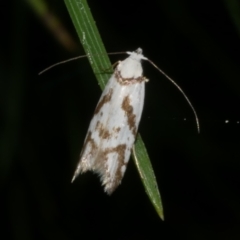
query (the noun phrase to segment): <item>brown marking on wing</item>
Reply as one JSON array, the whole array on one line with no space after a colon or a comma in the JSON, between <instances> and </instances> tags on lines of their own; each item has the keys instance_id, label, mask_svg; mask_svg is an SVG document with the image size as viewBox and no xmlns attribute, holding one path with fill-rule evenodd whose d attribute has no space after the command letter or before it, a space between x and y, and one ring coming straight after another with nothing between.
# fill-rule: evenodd
<instances>
[{"instance_id":1,"label":"brown marking on wing","mask_svg":"<svg viewBox=\"0 0 240 240\"><path fill-rule=\"evenodd\" d=\"M130 100L129 96L125 96L127 97L124 97L122 104L122 108L125 112L127 116L128 124L128 125L134 136L135 136L137 132L136 123L136 116L133 112L133 108L130 102Z\"/></svg>"},{"instance_id":2,"label":"brown marking on wing","mask_svg":"<svg viewBox=\"0 0 240 240\"><path fill-rule=\"evenodd\" d=\"M116 140L118 137L118 133L120 132L121 128L122 127L115 127L114 126L113 131L115 135Z\"/></svg>"},{"instance_id":3,"label":"brown marking on wing","mask_svg":"<svg viewBox=\"0 0 240 240\"><path fill-rule=\"evenodd\" d=\"M79 162L75 171L74 174L72 181L74 181L74 180L79 174L80 173L87 172L85 171L92 170L88 167L90 166L86 164L86 160L87 162L92 156L96 155L96 150L97 152L98 147L96 143L92 137L92 133L93 132L89 131L86 137L82 150L80 154L80 162ZM88 144L90 145L90 151L87 156L83 157L85 151Z\"/></svg>"},{"instance_id":4,"label":"brown marking on wing","mask_svg":"<svg viewBox=\"0 0 240 240\"><path fill-rule=\"evenodd\" d=\"M98 129L99 135L100 138L104 139L108 139L112 136L111 135L110 131L106 128L105 129L102 123Z\"/></svg>"},{"instance_id":5,"label":"brown marking on wing","mask_svg":"<svg viewBox=\"0 0 240 240\"><path fill-rule=\"evenodd\" d=\"M127 148L126 144L121 144L115 147L108 148L104 150L99 150L98 155L96 159L96 165L95 170L101 175L101 179L102 183L106 178L107 180L105 184L106 185L108 185L109 183L113 186L109 189L105 189L109 195L114 191L121 182L123 175L121 171L121 168L122 166L128 164L124 162L125 156L125 152ZM118 164L117 169L115 174L114 179L111 179L110 173L108 172L106 163L108 159L108 154L116 152L118 156L117 158ZM112 180L110 183L110 179ZM103 167L104 165L104 169Z\"/></svg>"},{"instance_id":6,"label":"brown marking on wing","mask_svg":"<svg viewBox=\"0 0 240 240\"><path fill-rule=\"evenodd\" d=\"M93 138L92 137L92 133L90 130L88 133L82 149L82 151L80 155L81 156L86 147L87 144L90 144L91 146L91 150L90 154L93 155L94 151L96 151L98 147ZM81 157L80 158L81 160Z\"/></svg>"},{"instance_id":7,"label":"brown marking on wing","mask_svg":"<svg viewBox=\"0 0 240 240\"><path fill-rule=\"evenodd\" d=\"M118 132L122 129L119 127L115 128L114 127L114 131L117 133L120 133Z\"/></svg>"},{"instance_id":8,"label":"brown marking on wing","mask_svg":"<svg viewBox=\"0 0 240 240\"><path fill-rule=\"evenodd\" d=\"M112 135L110 131L106 128L104 126L100 121L97 121L95 129L98 133L100 138L105 139L109 139L111 136Z\"/></svg>"},{"instance_id":9,"label":"brown marking on wing","mask_svg":"<svg viewBox=\"0 0 240 240\"><path fill-rule=\"evenodd\" d=\"M107 94L103 96L103 97L99 103L98 104L95 110L94 115L99 113L100 110L104 104L110 101L113 93L113 89L111 88Z\"/></svg>"},{"instance_id":10,"label":"brown marking on wing","mask_svg":"<svg viewBox=\"0 0 240 240\"><path fill-rule=\"evenodd\" d=\"M118 136L118 134L121 129L120 127L113 127L112 130L109 130L105 127L104 126L100 121L97 121L95 129L98 133L100 138L105 139L109 139L115 135L116 139Z\"/></svg>"},{"instance_id":11,"label":"brown marking on wing","mask_svg":"<svg viewBox=\"0 0 240 240\"><path fill-rule=\"evenodd\" d=\"M110 153L116 152L118 155L118 159L117 157L118 164L114 179L113 180L112 184L112 188L107 190L109 195L117 188L117 186L120 184L123 177L121 170L121 168L123 165L127 165L124 162L125 156L125 152L127 147L126 144L121 144L115 147L111 148L105 150L104 153L107 159L107 155ZM110 180L110 173L108 177Z\"/></svg>"},{"instance_id":12,"label":"brown marking on wing","mask_svg":"<svg viewBox=\"0 0 240 240\"><path fill-rule=\"evenodd\" d=\"M121 75L120 71L116 70L115 69L114 75L115 73L115 77L120 84L123 85L128 85L133 84L140 83L144 81L146 82L149 80L145 78L147 77L142 76L135 78L123 78Z\"/></svg>"}]
</instances>

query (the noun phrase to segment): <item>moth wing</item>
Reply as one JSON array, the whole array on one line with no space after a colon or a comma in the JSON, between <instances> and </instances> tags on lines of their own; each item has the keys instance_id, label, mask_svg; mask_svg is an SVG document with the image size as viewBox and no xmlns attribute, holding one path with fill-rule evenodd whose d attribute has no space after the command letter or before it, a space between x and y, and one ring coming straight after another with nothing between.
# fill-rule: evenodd
<instances>
[{"instance_id":1,"label":"moth wing","mask_svg":"<svg viewBox=\"0 0 240 240\"><path fill-rule=\"evenodd\" d=\"M120 183L125 172L127 164L129 160L131 152L135 139L143 108L145 89L144 81L127 84L123 84L118 81L114 74L113 74L105 88L102 94L94 113L93 119L91 121L81 154L79 163L75 172L73 180L78 174L90 170L99 174L105 190L110 195Z\"/></svg>"}]
</instances>

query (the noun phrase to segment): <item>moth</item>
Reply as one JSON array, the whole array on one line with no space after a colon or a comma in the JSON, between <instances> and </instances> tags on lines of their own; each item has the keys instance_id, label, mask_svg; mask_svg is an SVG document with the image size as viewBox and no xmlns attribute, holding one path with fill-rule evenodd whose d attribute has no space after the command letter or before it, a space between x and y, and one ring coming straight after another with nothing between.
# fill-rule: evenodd
<instances>
[{"instance_id":1,"label":"moth","mask_svg":"<svg viewBox=\"0 0 240 240\"><path fill-rule=\"evenodd\" d=\"M80 155L80 159L73 177L72 182L81 173L88 171L92 171L99 174L102 184L106 193L111 194L117 187L120 184L125 172L135 140L142 113L144 102L145 88L145 84L148 80L143 75L141 60L146 59L142 54L142 49L138 48L135 52L126 52L130 56L123 61L119 61L101 96L93 115L84 143L82 151Z\"/></svg>"},{"instance_id":2,"label":"moth","mask_svg":"<svg viewBox=\"0 0 240 240\"><path fill-rule=\"evenodd\" d=\"M99 175L105 192L110 195L118 186L121 182L125 172L136 137L144 103L145 83L149 80L143 76L143 72L141 60L147 60L165 76L169 80L175 85L184 96L192 109L195 115L198 131L200 130L198 118L196 112L191 103L181 88L167 75L152 62L142 54L142 49L138 48L135 52L126 52L130 56L123 61L119 61L101 96L93 115L84 143L79 162L75 171L72 181L73 182L78 175L87 171L93 171Z\"/></svg>"},{"instance_id":3,"label":"moth","mask_svg":"<svg viewBox=\"0 0 240 240\"><path fill-rule=\"evenodd\" d=\"M146 60L170 81L182 94L191 108L195 116L198 133L200 133L200 126L197 114L192 104L184 92L178 84L164 72L153 62L142 54L142 49L138 48L135 52L125 52L130 56L123 61L119 61L101 96L96 108L88 130L76 169L72 181L73 182L78 175L87 171L92 171L99 174L102 184L106 193L110 195L118 186L121 182L125 172L136 137L138 128L142 113L144 101L145 89L145 84L149 80L143 76L141 60ZM58 65L88 56L89 55L83 55L62 61L52 65L38 73L39 75ZM119 53L108 53L111 55Z\"/></svg>"},{"instance_id":4,"label":"moth","mask_svg":"<svg viewBox=\"0 0 240 240\"><path fill-rule=\"evenodd\" d=\"M144 103L145 89L145 83L149 81L143 75L141 60L145 60L149 62L174 85L182 94L191 108L195 116L198 131L200 134L200 126L197 114L192 104L184 92L177 83L164 72L153 62L142 54L142 49L138 48L135 52L125 52L130 56L123 61L119 61L101 96L96 108L85 139L79 162L75 171L72 181L73 182L78 175L87 171L92 171L99 174L102 184L106 193L111 194L118 186L121 182L125 172L136 137L138 128L142 113ZM39 75L58 65L88 56L83 55L54 64L40 72Z\"/></svg>"}]
</instances>

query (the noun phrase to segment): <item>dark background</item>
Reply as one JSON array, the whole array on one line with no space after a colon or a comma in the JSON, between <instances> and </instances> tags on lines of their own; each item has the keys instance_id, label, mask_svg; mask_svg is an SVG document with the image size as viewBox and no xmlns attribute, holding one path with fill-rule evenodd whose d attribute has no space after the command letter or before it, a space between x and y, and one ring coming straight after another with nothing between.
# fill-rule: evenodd
<instances>
[{"instance_id":1,"label":"dark background","mask_svg":"<svg viewBox=\"0 0 240 240\"><path fill-rule=\"evenodd\" d=\"M145 143L156 175L164 206L165 222L161 221L146 195L133 161L129 162L128 168L121 184L110 198L104 193L97 176L90 173L79 176L74 184L70 183L93 112L101 93L100 89L86 59L62 65L40 76L38 72L52 64L79 54L84 54L63 1L53 0L47 2L49 14L55 16L74 40L77 47L65 47L46 26L46 21L39 17L27 1L15 0L1 3L0 96L0 166L1 202L0 206L1 226L1 239L119 239L240 239L240 199L239 186L240 150L239 146L240 120L239 106L240 102L240 69L239 65L240 45L240 3L236 1L203 1L177 0L147 1L88 1L107 51L132 51L141 46L145 55L153 61L176 81L184 90L194 106L199 116L201 133L197 134L196 125L192 111L178 90L148 63L144 63L144 74L151 80L146 85L145 105L139 130ZM111 57L112 62L126 58L122 55Z\"/></svg>"}]
</instances>

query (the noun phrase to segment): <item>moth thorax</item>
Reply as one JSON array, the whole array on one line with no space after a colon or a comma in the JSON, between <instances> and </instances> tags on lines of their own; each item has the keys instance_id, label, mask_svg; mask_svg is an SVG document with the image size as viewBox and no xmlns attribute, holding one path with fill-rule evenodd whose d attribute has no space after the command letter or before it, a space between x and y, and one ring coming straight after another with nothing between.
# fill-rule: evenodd
<instances>
[{"instance_id":1,"label":"moth thorax","mask_svg":"<svg viewBox=\"0 0 240 240\"><path fill-rule=\"evenodd\" d=\"M140 60L132 59L131 56L130 57L123 61L118 65L118 70L120 73L122 78L137 78L142 76L143 71L142 66Z\"/></svg>"}]
</instances>

